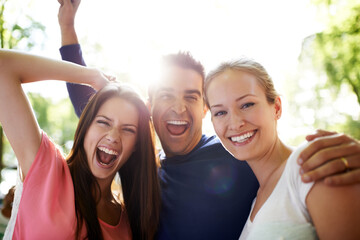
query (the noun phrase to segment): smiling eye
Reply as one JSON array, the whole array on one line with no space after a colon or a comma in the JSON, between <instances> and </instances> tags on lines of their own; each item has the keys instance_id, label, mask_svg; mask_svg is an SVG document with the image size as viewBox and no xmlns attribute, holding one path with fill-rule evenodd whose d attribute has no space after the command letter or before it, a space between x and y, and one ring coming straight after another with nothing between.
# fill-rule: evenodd
<instances>
[{"instance_id":1,"label":"smiling eye","mask_svg":"<svg viewBox=\"0 0 360 240\"><path fill-rule=\"evenodd\" d=\"M127 132L136 134L136 130L132 128L123 128L123 130Z\"/></svg>"},{"instance_id":2,"label":"smiling eye","mask_svg":"<svg viewBox=\"0 0 360 240\"><path fill-rule=\"evenodd\" d=\"M248 102L250 103L246 103L241 106L241 109L245 109L249 108L254 105L256 104L252 102Z\"/></svg>"},{"instance_id":3,"label":"smiling eye","mask_svg":"<svg viewBox=\"0 0 360 240\"><path fill-rule=\"evenodd\" d=\"M197 99L197 96L195 96L189 95L184 97L187 99L193 101L197 101L198 97Z\"/></svg>"},{"instance_id":4,"label":"smiling eye","mask_svg":"<svg viewBox=\"0 0 360 240\"><path fill-rule=\"evenodd\" d=\"M167 93L164 93L162 94L158 97L162 100L168 100L172 98L172 95Z\"/></svg>"},{"instance_id":5,"label":"smiling eye","mask_svg":"<svg viewBox=\"0 0 360 240\"><path fill-rule=\"evenodd\" d=\"M96 122L102 125L109 126L111 125L106 121L102 120L97 120Z\"/></svg>"},{"instance_id":6,"label":"smiling eye","mask_svg":"<svg viewBox=\"0 0 360 240\"><path fill-rule=\"evenodd\" d=\"M218 111L214 113L215 118L216 117L225 115L227 112L225 111Z\"/></svg>"}]
</instances>

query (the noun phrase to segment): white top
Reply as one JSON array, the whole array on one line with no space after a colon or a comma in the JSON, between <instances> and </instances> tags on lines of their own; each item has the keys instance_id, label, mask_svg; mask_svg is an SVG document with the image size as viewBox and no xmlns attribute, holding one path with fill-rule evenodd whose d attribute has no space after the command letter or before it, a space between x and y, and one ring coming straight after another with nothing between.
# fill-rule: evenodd
<instances>
[{"instance_id":1,"label":"white top","mask_svg":"<svg viewBox=\"0 0 360 240\"><path fill-rule=\"evenodd\" d=\"M318 239L317 235L307 208L305 200L314 183L302 183L299 171L300 167L296 161L300 153L309 143L305 143L293 151L293 152L288 159L283 172L278 182L270 196L265 202L256 215L252 223L250 220L250 214L239 239L240 240L244 240L269 239L273 240L287 239L298 240L302 239L307 240ZM251 212L252 212L256 198L254 200Z\"/></svg>"},{"instance_id":2,"label":"white top","mask_svg":"<svg viewBox=\"0 0 360 240\"><path fill-rule=\"evenodd\" d=\"M15 225L18 211L21 198L22 194L23 187L23 183L21 179L21 171L19 166L18 168L18 172L17 176L15 189L14 196L13 204L12 209L11 216L6 229L5 232L3 240L11 240L13 235Z\"/></svg>"}]
</instances>

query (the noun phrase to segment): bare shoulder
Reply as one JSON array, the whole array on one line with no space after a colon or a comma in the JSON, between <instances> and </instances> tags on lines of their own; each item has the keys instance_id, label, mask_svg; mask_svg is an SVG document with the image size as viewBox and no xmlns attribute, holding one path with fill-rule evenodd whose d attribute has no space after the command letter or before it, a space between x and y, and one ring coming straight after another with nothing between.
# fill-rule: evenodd
<instances>
[{"instance_id":1,"label":"bare shoulder","mask_svg":"<svg viewBox=\"0 0 360 240\"><path fill-rule=\"evenodd\" d=\"M310 214L320 239L360 239L360 228L357 226L360 221L360 184L355 184L343 186L330 186L325 184L324 181L317 181L309 193L306 202Z\"/></svg>"}]
</instances>

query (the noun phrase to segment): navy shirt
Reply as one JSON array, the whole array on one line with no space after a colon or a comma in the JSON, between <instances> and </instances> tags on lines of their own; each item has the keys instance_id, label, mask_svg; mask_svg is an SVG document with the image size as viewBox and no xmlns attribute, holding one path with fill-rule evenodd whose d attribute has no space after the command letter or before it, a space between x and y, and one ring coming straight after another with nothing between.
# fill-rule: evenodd
<instances>
[{"instance_id":1,"label":"navy shirt","mask_svg":"<svg viewBox=\"0 0 360 240\"><path fill-rule=\"evenodd\" d=\"M167 158L162 152L159 173L162 195L162 204L159 229L157 235L157 239L166 240L170 239L187 240L192 239L197 240L226 239L233 240L238 239L249 214L252 202L258 189L258 183L255 176L247 163L233 158L222 146L218 138L214 136L210 137L203 135L199 143L189 154ZM83 85L67 84L70 97L78 117L90 96L94 93L93 89ZM80 45L73 45L63 46L60 50L63 59L83 65L86 65L82 57Z\"/></svg>"},{"instance_id":2,"label":"navy shirt","mask_svg":"<svg viewBox=\"0 0 360 240\"><path fill-rule=\"evenodd\" d=\"M162 193L162 208L160 220L160 227L157 235L158 239L238 239L249 214L252 202L256 194L258 187L258 183L252 171L246 162L237 160L230 155L222 146L217 137L214 136L210 137L203 135L197 146L187 155L161 159L161 167L159 171Z\"/></svg>"}]
</instances>

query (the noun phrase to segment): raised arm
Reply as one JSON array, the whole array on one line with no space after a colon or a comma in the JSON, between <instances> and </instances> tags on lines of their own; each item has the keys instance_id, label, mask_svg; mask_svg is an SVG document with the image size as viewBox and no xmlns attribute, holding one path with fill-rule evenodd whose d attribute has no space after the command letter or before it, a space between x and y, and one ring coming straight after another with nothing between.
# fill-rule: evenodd
<instances>
[{"instance_id":1,"label":"raised arm","mask_svg":"<svg viewBox=\"0 0 360 240\"><path fill-rule=\"evenodd\" d=\"M75 16L81 0L58 0L60 4L58 15L58 19L60 27L61 33L61 41L62 47L60 48L60 52L63 60L72 62L81 65L85 66L86 65L82 55L81 47L80 47L75 29ZM91 96L95 93L94 89L84 85L80 85L71 83L67 83L67 89L72 103L74 108L77 115L80 116L83 109Z\"/></svg>"},{"instance_id":2,"label":"raised arm","mask_svg":"<svg viewBox=\"0 0 360 240\"><path fill-rule=\"evenodd\" d=\"M39 128L31 107L22 89L21 84L44 80L62 80L80 83L88 84L98 89L107 84L107 79L100 71L80 66L74 64L13 51L0 50L0 122L9 141L14 151L22 171L23 177L27 175L40 145L41 139L40 129Z\"/></svg>"}]
</instances>

